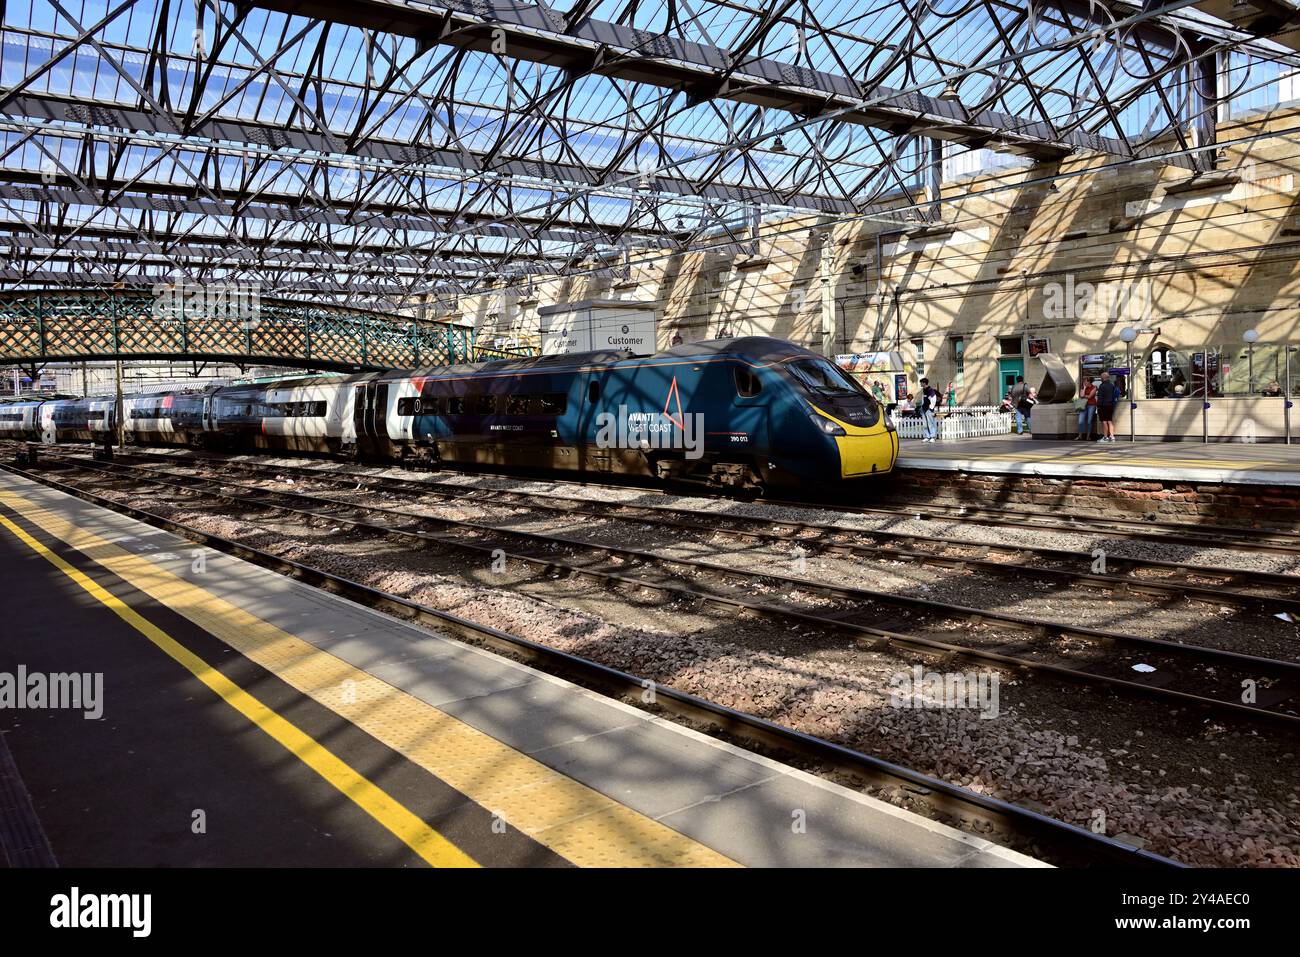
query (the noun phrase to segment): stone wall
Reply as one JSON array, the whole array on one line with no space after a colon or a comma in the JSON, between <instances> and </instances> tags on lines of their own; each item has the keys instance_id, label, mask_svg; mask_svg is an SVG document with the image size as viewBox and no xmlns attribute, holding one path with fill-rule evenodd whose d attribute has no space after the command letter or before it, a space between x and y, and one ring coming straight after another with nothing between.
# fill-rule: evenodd
<instances>
[{"instance_id":1,"label":"stone wall","mask_svg":"<svg viewBox=\"0 0 1300 957\"><path fill-rule=\"evenodd\" d=\"M954 336L965 346L958 398L964 403L986 403L1003 391L998 368L1009 346L1027 351L1028 338L1045 338L1072 369L1081 353L1125 353L1118 333L1126 326L1150 328L1133 346L1140 362L1155 346L1168 346L1186 357L1209 344L1218 347L1229 370L1224 381L1230 391L1245 391L1243 331L1256 328L1262 343L1300 342L1300 111L1289 108L1221 124L1219 174L1191 180L1187 170L1155 162L1109 169L1110 156L1071 157L1059 163L1014 168L945 183L941 228L900 238L883 219L864 219L830 225L810 218L764 224L756 251L721 255L701 250L631 262L621 280L580 275L468 298L459 307L490 341L495 335L528 338L537 334L537 305L589 298L621 298L657 304L662 346L678 331L688 340L746 333L776 335L827 353L897 348L938 382L957 377ZM1278 354L1261 344L1257 362L1280 373ZM1292 368L1300 391L1300 368Z\"/></svg>"},{"instance_id":2,"label":"stone wall","mask_svg":"<svg viewBox=\"0 0 1300 957\"><path fill-rule=\"evenodd\" d=\"M1214 524L1290 531L1300 529L1300 488L1176 481L1143 481L1076 478L1072 479L1002 474L960 473L944 470L906 468L897 470L888 485L881 485L882 501L930 506L960 505L1027 509L1058 516L1064 512L1089 517L1108 517L1164 522L1205 523L1209 530Z\"/></svg>"}]
</instances>

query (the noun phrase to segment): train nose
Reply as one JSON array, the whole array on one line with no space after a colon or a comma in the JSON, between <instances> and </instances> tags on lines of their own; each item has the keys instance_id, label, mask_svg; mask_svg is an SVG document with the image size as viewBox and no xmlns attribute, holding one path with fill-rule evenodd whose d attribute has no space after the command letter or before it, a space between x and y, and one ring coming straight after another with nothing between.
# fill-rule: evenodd
<instances>
[{"instance_id":1,"label":"train nose","mask_svg":"<svg viewBox=\"0 0 1300 957\"><path fill-rule=\"evenodd\" d=\"M898 439L895 431L883 428L878 428L864 434L849 434L835 437L840 457L841 477L848 478L889 472L893 469L898 453Z\"/></svg>"}]
</instances>

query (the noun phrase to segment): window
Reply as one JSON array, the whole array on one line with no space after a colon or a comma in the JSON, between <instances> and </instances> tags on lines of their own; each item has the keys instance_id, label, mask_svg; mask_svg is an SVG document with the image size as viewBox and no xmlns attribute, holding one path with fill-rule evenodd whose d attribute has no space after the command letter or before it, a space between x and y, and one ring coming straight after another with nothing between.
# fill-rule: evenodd
<instances>
[{"instance_id":1,"label":"window","mask_svg":"<svg viewBox=\"0 0 1300 957\"><path fill-rule=\"evenodd\" d=\"M1157 345L1148 356L1146 367L1146 398L1181 398L1192 394L1190 363L1186 355L1163 345Z\"/></svg>"},{"instance_id":2,"label":"window","mask_svg":"<svg viewBox=\"0 0 1300 957\"><path fill-rule=\"evenodd\" d=\"M916 375L918 379L926 375L925 368L926 361L925 352L925 344L924 339L918 338L911 340L913 345L916 357Z\"/></svg>"},{"instance_id":3,"label":"window","mask_svg":"<svg viewBox=\"0 0 1300 957\"><path fill-rule=\"evenodd\" d=\"M859 384L839 368L824 358L800 359L789 362L787 366L792 376L811 392L818 395L838 397L853 396L866 394Z\"/></svg>"},{"instance_id":4,"label":"window","mask_svg":"<svg viewBox=\"0 0 1300 957\"><path fill-rule=\"evenodd\" d=\"M412 416L420 414L424 411L424 404L421 397L403 397L398 400L397 407L397 414L400 416Z\"/></svg>"},{"instance_id":5,"label":"window","mask_svg":"<svg viewBox=\"0 0 1300 957\"><path fill-rule=\"evenodd\" d=\"M453 415L459 415L466 413L466 399L462 396L451 396L447 398L447 413Z\"/></svg>"},{"instance_id":6,"label":"window","mask_svg":"<svg viewBox=\"0 0 1300 957\"><path fill-rule=\"evenodd\" d=\"M1002 337L998 339L999 347L999 353L1003 356L1017 356L1022 355L1022 349L1023 349L1021 337L1016 336L1014 337Z\"/></svg>"},{"instance_id":7,"label":"window","mask_svg":"<svg viewBox=\"0 0 1300 957\"><path fill-rule=\"evenodd\" d=\"M956 387L960 388L964 387L964 354L965 348L964 337L954 336L949 339L951 351L951 359L954 371L953 379Z\"/></svg>"},{"instance_id":8,"label":"window","mask_svg":"<svg viewBox=\"0 0 1300 957\"><path fill-rule=\"evenodd\" d=\"M567 395L560 393L555 394L548 394L540 396L540 410L542 415L558 416L563 415L567 409Z\"/></svg>"},{"instance_id":9,"label":"window","mask_svg":"<svg viewBox=\"0 0 1300 957\"><path fill-rule=\"evenodd\" d=\"M308 417L321 418L327 414L327 402L323 401L305 401L270 404L267 408L267 417L284 417L303 418Z\"/></svg>"},{"instance_id":10,"label":"window","mask_svg":"<svg viewBox=\"0 0 1300 957\"><path fill-rule=\"evenodd\" d=\"M535 396L513 394L506 397L505 408L505 414L513 416L520 416L530 414L535 414L537 404Z\"/></svg>"},{"instance_id":11,"label":"window","mask_svg":"<svg viewBox=\"0 0 1300 957\"><path fill-rule=\"evenodd\" d=\"M588 390L588 401L593 404L599 401L601 394L601 384L594 380L589 383Z\"/></svg>"},{"instance_id":12,"label":"window","mask_svg":"<svg viewBox=\"0 0 1300 957\"><path fill-rule=\"evenodd\" d=\"M735 366L733 371L737 393L742 397L755 397L762 391L762 383L750 368L743 366Z\"/></svg>"},{"instance_id":13,"label":"window","mask_svg":"<svg viewBox=\"0 0 1300 957\"><path fill-rule=\"evenodd\" d=\"M495 413L497 404L495 395L485 394L470 397L470 410L471 414L482 415L490 415Z\"/></svg>"}]
</instances>

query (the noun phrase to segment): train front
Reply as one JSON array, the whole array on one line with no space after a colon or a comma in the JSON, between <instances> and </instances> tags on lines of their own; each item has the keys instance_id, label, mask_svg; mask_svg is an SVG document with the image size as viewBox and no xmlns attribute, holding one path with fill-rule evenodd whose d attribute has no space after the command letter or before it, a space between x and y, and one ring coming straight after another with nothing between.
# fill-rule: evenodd
<instances>
[{"instance_id":1,"label":"train front","mask_svg":"<svg viewBox=\"0 0 1300 957\"><path fill-rule=\"evenodd\" d=\"M828 472L838 464L838 478L849 479L888 474L893 469L899 450L898 435L883 407L849 374L824 357L809 353L786 361L781 365L790 376L806 404L809 424L820 434L824 460L828 462Z\"/></svg>"}]
</instances>

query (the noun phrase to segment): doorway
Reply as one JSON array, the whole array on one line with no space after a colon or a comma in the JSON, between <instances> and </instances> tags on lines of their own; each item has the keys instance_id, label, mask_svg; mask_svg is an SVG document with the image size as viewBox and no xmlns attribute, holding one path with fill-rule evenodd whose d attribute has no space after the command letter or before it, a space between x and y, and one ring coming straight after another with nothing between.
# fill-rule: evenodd
<instances>
[{"instance_id":1,"label":"doorway","mask_svg":"<svg viewBox=\"0 0 1300 957\"><path fill-rule=\"evenodd\" d=\"M1013 358L999 358L999 370L1002 387L1001 392L995 397L995 401L1000 401L1003 396L1015 385L1017 377L1024 375L1024 360L1022 356Z\"/></svg>"}]
</instances>

